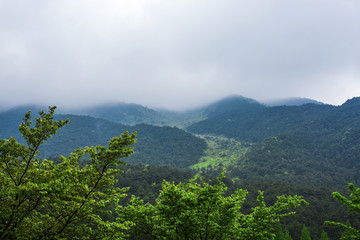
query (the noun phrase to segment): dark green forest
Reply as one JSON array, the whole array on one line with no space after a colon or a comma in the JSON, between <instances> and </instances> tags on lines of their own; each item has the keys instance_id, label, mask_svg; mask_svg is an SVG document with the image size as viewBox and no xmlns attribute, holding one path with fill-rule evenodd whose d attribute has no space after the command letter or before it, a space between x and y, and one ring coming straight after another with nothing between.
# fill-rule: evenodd
<instances>
[{"instance_id":1,"label":"dark green forest","mask_svg":"<svg viewBox=\"0 0 360 240\"><path fill-rule=\"evenodd\" d=\"M38 162L31 171L47 171L53 168L63 169L65 159L69 159L69 168L77 161L79 165L78 173L103 162L95 152L103 151L97 145L106 146L111 138L127 132L136 133L136 142L129 141L134 137L124 138L133 148L132 152L122 156L127 165L110 163L104 170L114 169L113 179L104 171L107 179L103 189L124 189L120 192L113 193L113 200L104 202L105 212L93 212L78 218L80 224L83 220L92 222L87 230L73 226L71 235L80 229L92 239L101 229L108 228L98 236L108 237L115 228L120 234L108 239L121 239L127 236L133 239L172 239L175 235L182 239L203 239L204 234L209 234L207 239L305 239L307 232L314 239L359 239L355 228L360 229L359 203L356 199L360 191L348 183L360 186L360 98L354 98L339 106L312 103L295 106L267 106L251 99L240 97L232 97L202 108L183 113L160 112L134 105L104 107L100 110L82 111L81 115L57 114L52 122L71 120L62 126L57 126L58 131L48 133L54 137L42 141L35 150L33 145L26 150L13 142L5 141L12 136L21 144L28 146L30 140L22 137L27 134L38 136L36 132L18 132L27 110L32 109L34 114L43 107L27 106L0 112L0 125L1 153L3 157L1 181L7 186L6 174L16 174L8 169L20 159L28 159L18 151L37 152ZM196 212L202 212L205 205L210 206L215 199L218 204L210 213L217 217L207 219L215 231L191 230L195 235L187 235L190 225L198 226L204 216L198 219ZM170 205L185 215L181 221L186 225L174 225L180 216L168 219L164 212ZM44 219L48 216L34 205L30 196L37 196L38 191L34 184L24 198ZM233 212L226 221L217 214L225 206ZM212 150L208 150L213 142L196 134L213 136L212 141L222 140ZM193 167L203 161L213 161L217 163L205 164L203 168ZM85 150L85 155L74 150L86 146L95 150ZM287 210L296 207L296 213L278 211L280 206ZM9 151L5 158L4 154L11 146L19 148L17 153ZM38 197L39 205L46 206L47 198ZM225 224L227 231L213 227ZM13 196L19 198L23 193L14 191ZM66 157L74 151L79 157ZM122 208L115 211L114 201ZM148 219L149 222L137 222L137 219ZM122 222L116 222L116 211ZM92 221L81 218L92 215ZM278 196L287 196L280 203ZM252 235L252 231L259 231L260 235ZM93 209L100 207L94 201ZM24 212L34 217L30 213L30 208ZM43 159L50 159L54 166ZM95 220L96 213L102 220ZM173 197L178 200L174 202L169 200ZM270 225L259 225L263 221ZM223 139L229 139L224 146ZM12 160L5 160L13 154ZM295 205L289 205L290 198ZM256 216L261 220L253 222ZM37 225L37 232L43 231ZM47 185L43 182L36 187ZM80 210L73 212L76 217ZM101 189L98 196L105 193ZM218 196L210 201L210 196ZM106 211L114 213L107 216ZM96 170L87 170L89 174ZM230 147L231 142L237 144ZM166 214L174 214L173 210Z\"/></svg>"},{"instance_id":2,"label":"dark green forest","mask_svg":"<svg viewBox=\"0 0 360 240\"><path fill-rule=\"evenodd\" d=\"M56 119L60 120L71 119L71 124L66 125L52 140L44 143L40 148L40 156L45 157L51 157L70 154L75 149L80 147L100 144L105 145L110 138L118 135L125 131L134 132L138 132L138 139L135 152L128 160L131 163L138 163L164 165L181 168L185 168L198 162L199 157L203 155L206 145L205 141L175 127L162 127L154 126L142 123L134 126L128 126L102 119L87 116L69 115L56 115ZM0 114L0 118L5 120L1 128L1 138L7 138L13 136L20 140L20 135L17 129L25 112L23 108L13 112Z\"/></svg>"}]
</instances>

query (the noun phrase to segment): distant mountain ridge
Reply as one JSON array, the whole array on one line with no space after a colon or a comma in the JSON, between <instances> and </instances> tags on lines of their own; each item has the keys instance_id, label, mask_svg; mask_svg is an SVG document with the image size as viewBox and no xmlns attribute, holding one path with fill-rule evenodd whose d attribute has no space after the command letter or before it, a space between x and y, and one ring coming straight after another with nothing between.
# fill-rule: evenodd
<instances>
[{"instance_id":1,"label":"distant mountain ridge","mask_svg":"<svg viewBox=\"0 0 360 240\"><path fill-rule=\"evenodd\" d=\"M307 98L285 98L287 99L274 100L268 101L267 100L266 105L271 106L300 106L302 105L311 103L312 104L317 104L321 105L325 103L319 102L319 101Z\"/></svg>"},{"instance_id":2,"label":"distant mountain ridge","mask_svg":"<svg viewBox=\"0 0 360 240\"><path fill-rule=\"evenodd\" d=\"M160 113L152 109L143 106L138 104L128 103L117 103L115 104L109 104L93 107L78 109L70 111L72 114L81 115L85 115L97 118L101 118L109 120L115 122L127 125L133 125L141 123L145 123L153 125L166 125L167 123L166 118Z\"/></svg>"},{"instance_id":3,"label":"distant mountain ridge","mask_svg":"<svg viewBox=\"0 0 360 240\"><path fill-rule=\"evenodd\" d=\"M183 111L179 112L175 111L155 110L138 104L128 103L123 103L109 104L92 107L62 111L63 114L71 113L70 114L90 116L97 118L101 118L126 125L134 125L142 123L159 126L175 126L182 127L190 125L192 123L233 110L244 110L245 105L250 110L251 108L260 106L265 108L265 105L259 103L253 99L240 96L230 96L203 107L187 111Z\"/></svg>"},{"instance_id":4,"label":"distant mountain ridge","mask_svg":"<svg viewBox=\"0 0 360 240\"><path fill-rule=\"evenodd\" d=\"M181 128L184 128L202 120L235 110L242 110L245 112L259 108L269 107L271 105L262 103L250 98L236 95L224 98L202 107L186 111L157 110L146 107L139 104L121 102L117 103L105 104L97 106L83 108L69 109L60 109L59 113L64 114L83 115L97 118L101 118L126 125L134 125L142 123L159 126L177 126ZM315 100L303 98L293 98L281 102L277 102L277 105L302 105L309 102L318 104L322 104ZM28 109L33 109L38 110L46 108L47 106L24 105L0 112L17 111L22 108L24 113Z\"/></svg>"}]
</instances>

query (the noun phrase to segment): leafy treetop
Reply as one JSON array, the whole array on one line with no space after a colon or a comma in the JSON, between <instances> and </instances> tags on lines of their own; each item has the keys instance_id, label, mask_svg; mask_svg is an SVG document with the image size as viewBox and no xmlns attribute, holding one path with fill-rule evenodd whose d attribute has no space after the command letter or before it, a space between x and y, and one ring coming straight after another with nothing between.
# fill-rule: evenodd
<instances>
[{"instance_id":1,"label":"leafy treetop","mask_svg":"<svg viewBox=\"0 0 360 240\"><path fill-rule=\"evenodd\" d=\"M120 229L127 228L128 223L120 223L108 220L107 215L111 214L110 206L116 204L123 195L126 188L113 188L115 181L114 176L121 171L113 168L119 164L126 164L120 159L130 156L134 149L129 146L136 142L136 133L130 134L126 132L118 137L113 137L106 147L100 145L77 149L68 157L61 156L61 161L58 165L48 160L40 161L37 157L39 147L70 120L54 121L54 114L56 107L49 107L48 113L41 111L35 121L35 127L31 119L31 112L26 113L19 130L27 145L20 144L13 138L0 140L0 239L111 239L124 237ZM88 155L90 164L80 168L79 163L85 155Z\"/></svg>"}]
</instances>

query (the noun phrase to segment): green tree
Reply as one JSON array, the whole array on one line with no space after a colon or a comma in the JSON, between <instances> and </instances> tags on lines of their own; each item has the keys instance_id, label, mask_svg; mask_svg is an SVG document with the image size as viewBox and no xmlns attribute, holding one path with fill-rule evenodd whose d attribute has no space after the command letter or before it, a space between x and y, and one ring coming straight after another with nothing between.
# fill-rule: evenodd
<instances>
[{"instance_id":1,"label":"green tree","mask_svg":"<svg viewBox=\"0 0 360 240\"><path fill-rule=\"evenodd\" d=\"M128 222L122 223L107 220L106 215L111 213L109 206L117 204L120 198L124 196L125 189L114 188L114 175L121 171L113 168L120 164L125 164L119 159L127 157L134 151L131 146L135 141L136 134L125 133L110 140L107 147L101 146L94 146L78 149L68 157L61 156L61 163L55 164L51 161L38 159L39 147L70 120L53 120L56 107L49 107L48 113L41 110L33 125L31 118L31 112L27 112L19 129L26 143L25 146L12 138L0 140L0 239L111 239L124 237L120 230L127 227ZM80 168L79 163L86 155L88 164Z\"/></svg>"},{"instance_id":2,"label":"green tree","mask_svg":"<svg viewBox=\"0 0 360 240\"><path fill-rule=\"evenodd\" d=\"M353 183L349 183L348 186L349 191L350 189L350 197L349 199L346 197L337 192L333 192L333 197L341 202L346 205L349 211L351 212L355 212L360 213L360 188L355 187ZM347 224L346 224L330 221L326 221L325 224L329 226L333 226L338 227L343 229L344 231L343 236L342 234L341 239L360 239L360 234L359 230L351 226L349 221Z\"/></svg>"},{"instance_id":3,"label":"green tree","mask_svg":"<svg viewBox=\"0 0 360 240\"><path fill-rule=\"evenodd\" d=\"M279 221L277 224L276 222L275 229L275 239L278 240L284 240L285 236L283 232L282 226Z\"/></svg>"},{"instance_id":4,"label":"green tree","mask_svg":"<svg viewBox=\"0 0 360 240\"><path fill-rule=\"evenodd\" d=\"M246 196L247 191L240 189L230 196L223 196L226 189L222 181L224 177L224 171L218 178L217 184L213 185L205 183L201 185L194 183L183 183L175 184L164 181L160 195L156 201L156 205L146 204L137 197L133 197L130 205L124 207L120 206L118 210L120 219L125 222L131 220L133 223L130 232L134 238L138 239L146 237L153 239L275 239L275 225L279 220L282 217L294 214L294 212L287 212L289 208L297 207L301 204L307 204L300 196L279 196L273 206L267 207L264 201L263 193L259 191L258 202L259 206L255 207L250 214L244 214L240 212L241 208Z\"/></svg>"},{"instance_id":5,"label":"green tree","mask_svg":"<svg viewBox=\"0 0 360 240\"><path fill-rule=\"evenodd\" d=\"M342 233L340 239L340 240L355 239L359 239L353 236L353 232L349 229L345 229ZM346 225L346 226L350 227L351 225L349 220L347 220Z\"/></svg>"},{"instance_id":6,"label":"green tree","mask_svg":"<svg viewBox=\"0 0 360 240\"><path fill-rule=\"evenodd\" d=\"M292 240L292 238L288 230L285 231L284 240Z\"/></svg>"},{"instance_id":7,"label":"green tree","mask_svg":"<svg viewBox=\"0 0 360 240\"><path fill-rule=\"evenodd\" d=\"M311 240L310 233L308 229L304 224L303 227L301 237L300 239L303 240Z\"/></svg>"},{"instance_id":8,"label":"green tree","mask_svg":"<svg viewBox=\"0 0 360 240\"><path fill-rule=\"evenodd\" d=\"M329 240L328 235L323 229L321 235L320 240Z\"/></svg>"}]
</instances>

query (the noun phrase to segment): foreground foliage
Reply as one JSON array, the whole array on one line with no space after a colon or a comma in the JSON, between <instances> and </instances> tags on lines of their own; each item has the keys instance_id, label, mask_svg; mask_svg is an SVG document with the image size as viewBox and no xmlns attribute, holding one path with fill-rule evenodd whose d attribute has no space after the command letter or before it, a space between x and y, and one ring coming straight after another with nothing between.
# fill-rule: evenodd
<instances>
[{"instance_id":1,"label":"foreground foliage","mask_svg":"<svg viewBox=\"0 0 360 240\"><path fill-rule=\"evenodd\" d=\"M30 111L25 115L24 122L18 127L27 145L20 144L13 138L0 140L0 239L58 239L62 238L69 239L113 239L123 236L120 230L126 228L126 223L111 222L106 220L104 216L111 213L106 207L117 203L124 194L125 189L114 188L114 175L120 171L113 168L119 164L125 164L119 159L129 156L134 150L129 146L135 142L135 134L130 135L126 132L119 137L115 137L110 140L107 147L101 146L94 146L78 149L67 158L62 156L60 164L55 164L51 161L46 160L40 161L37 157L39 147L69 121L54 121L54 115L55 107L50 107L48 114L44 111L39 112L40 117L36 118L34 128L31 119ZM80 169L79 161L87 154L89 163Z\"/></svg>"},{"instance_id":2,"label":"foreground foliage","mask_svg":"<svg viewBox=\"0 0 360 240\"><path fill-rule=\"evenodd\" d=\"M257 200L259 205L251 210L253 211L248 214L241 213L241 207L248 191L240 189L230 196L223 196L226 189L222 181L224 177L224 171L219 177L216 185L190 183L186 184L182 183L176 184L164 181L161 193L156 201L156 205L146 204L137 197L133 197L130 205L118 209L122 221L132 221L134 225L131 228L129 232L135 239L197 239L275 239L275 225L280 218L294 214L296 212L288 211L288 209L297 207L302 204L308 203L299 196L279 196L276 202L272 206L267 207L264 200L263 192L259 192Z\"/></svg>"},{"instance_id":3,"label":"foreground foliage","mask_svg":"<svg viewBox=\"0 0 360 240\"><path fill-rule=\"evenodd\" d=\"M360 213L360 188L355 187L354 184L350 183L348 184L348 188L350 191L350 199L344 196L337 192L333 192L333 197L341 202L346 205L349 211L351 212L355 212ZM331 221L327 221L324 223L329 226L333 226L338 227L344 230L345 230L341 237L341 239L360 239L360 231L354 227L350 225L350 223L345 224L337 222Z\"/></svg>"}]
</instances>

